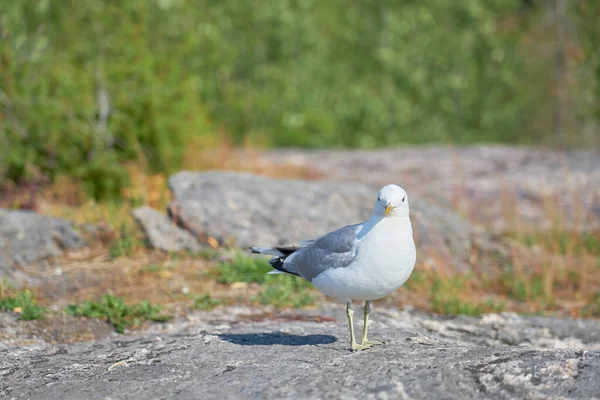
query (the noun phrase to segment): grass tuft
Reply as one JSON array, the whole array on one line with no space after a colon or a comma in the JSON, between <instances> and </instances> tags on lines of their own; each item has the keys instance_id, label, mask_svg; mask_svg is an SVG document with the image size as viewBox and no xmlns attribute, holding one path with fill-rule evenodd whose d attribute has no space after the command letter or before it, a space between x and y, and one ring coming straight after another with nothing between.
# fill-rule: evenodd
<instances>
[{"instance_id":1,"label":"grass tuft","mask_svg":"<svg viewBox=\"0 0 600 400\"><path fill-rule=\"evenodd\" d=\"M269 283L253 300L259 303L266 305L271 305L277 308L300 308L316 304L316 297L311 293L310 284L300 278L280 276L274 281Z\"/></svg>"},{"instance_id":2,"label":"grass tuft","mask_svg":"<svg viewBox=\"0 0 600 400\"><path fill-rule=\"evenodd\" d=\"M430 300L433 311L442 314L460 314L472 316L478 316L484 313L495 312L500 312L504 310L504 305L496 303L490 299L480 300L470 298L464 295L468 291L469 280L472 279L469 275L465 276L458 276L442 278L436 275L433 279L433 283L430 294Z\"/></svg>"},{"instance_id":3,"label":"grass tuft","mask_svg":"<svg viewBox=\"0 0 600 400\"><path fill-rule=\"evenodd\" d=\"M280 274L268 274L272 269L267 260L262 257L249 257L238 254L229 262L220 261L217 266L211 273L218 283L231 284L238 282L262 284L261 292L252 299L257 303L272 305L277 308L283 308L287 307L298 308L316 304L316 298L312 292L312 286L309 282L297 277Z\"/></svg>"},{"instance_id":4,"label":"grass tuft","mask_svg":"<svg viewBox=\"0 0 600 400\"><path fill-rule=\"evenodd\" d=\"M146 321L165 322L173 317L169 315L161 314L161 307L153 305L150 302L146 301L133 305L126 304L123 299L110 294L106 294L101 298L99 302L86 301L80 304L70 305L64 309L67 314L90 318L105 319L114 327L116 332L123 334L126 328L139 326Z\"/></svg>"},{"instance_id":5,"label":"grass tuft","mask_svg":"<svg viewBox=\"0 0 600 400\"><path fill-rule=\"evenodd\" d=\"M583 308L582 312L582 316L587 317L589 317L600 318L600 292L599 290L584 308Z\"/></svg>"},{"instance_id":6,"label":"grass tuft","mask_svg":"<svg viewBox=\"0 0 600 400\"><path fill-rule=\"evenodd\" d=\"M504 287L508 296L516 300L525 302L528 301L544 301L547 297L544 290L543 274L527 274L516 272L512 266L508 264L505 268L501 281L501 283Z\"/></svg>"},{"instance_id":7,"label":"grass tuft","mask_svg":"<svg viewBox=\"0 0 600 400\"><path fill-rule=\"evenodd\" d=\"M237 282L254 283L263 284L273 277L267 273L273 269L264 257L257 257L251 258L237 253L231 261L221 261L217 264L217 268L213 271L217 282L225 284L231 284Z\"/></svg>"},{"instance_id":8,"label":"grass tuft","mask_svg":"<svg viewBox=\"0 0 600 400\"><path fill-rule=\"evenodd\" d=\"M213 309L223 304L222 300L214 298L209 294L206 294L198 296L194 299L193 308L197 310L208 311Z\"/></svg>"},{"instance_id":9,"label":"grass tuft","mask_svg":"<svg viewBox=\"0 0 600 400\"><path fill-rule=\"evenodd\" d=\"M29 290L18 291L14 296L6 296L3 292L0 296L0 310L5 311L10 311L18 313L21 320L35 320L43 318L46 313L46 309L38 304L32 296Z\"/></svg>"}]
</instances>

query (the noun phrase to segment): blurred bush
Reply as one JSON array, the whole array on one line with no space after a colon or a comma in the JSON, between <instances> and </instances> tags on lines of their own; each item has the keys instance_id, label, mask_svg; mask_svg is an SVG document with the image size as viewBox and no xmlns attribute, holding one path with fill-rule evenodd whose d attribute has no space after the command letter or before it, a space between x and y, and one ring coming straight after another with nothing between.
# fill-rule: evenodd
<instances>
[{"instance_id":1,"label":"blurred bush","mask_svg":"<svg viewBox=\"0 0 600 400\"><path fill-rule=\"evenodd\" d=\"M553 89L547 82L556 76L548 60L531 55L531 25L542 19L546 11L531 12L522 1L372 0L279 0L252 2L241 0L13 0L0 2L0 175L14 181L64 174L82 179L96 198L118 195L129 179L122 164L131 159L154 171L170 171L179 167L184 153L199 143L205 147L216 141L221 130L238 143L244 140L274 146L337 147L371 147L413 143L553 143L546 108ZM581 41L593 58L597 84L600 80L595 37L598 28L593 22L600 14L593 0L582 0L569 15L586 23Z\"/></svg>"}]
</instances>

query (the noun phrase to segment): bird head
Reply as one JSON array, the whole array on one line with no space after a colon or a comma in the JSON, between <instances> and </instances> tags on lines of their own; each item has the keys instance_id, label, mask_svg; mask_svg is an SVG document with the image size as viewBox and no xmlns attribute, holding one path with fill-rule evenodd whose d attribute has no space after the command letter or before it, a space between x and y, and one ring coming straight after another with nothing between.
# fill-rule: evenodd
<instances>
[{"instance_id":1,"label":"bird head","mask_svg":"<svg viewBox=\"0 0 600 400\"><path fill-rule=\"evenodd\" d=\"M378 196L374 208L374 214L379 216L386 217L409 216L409 210L408 197L406 191L399 186L392 184L384 186L378 193Z\"/></svg>"}]
</instances>

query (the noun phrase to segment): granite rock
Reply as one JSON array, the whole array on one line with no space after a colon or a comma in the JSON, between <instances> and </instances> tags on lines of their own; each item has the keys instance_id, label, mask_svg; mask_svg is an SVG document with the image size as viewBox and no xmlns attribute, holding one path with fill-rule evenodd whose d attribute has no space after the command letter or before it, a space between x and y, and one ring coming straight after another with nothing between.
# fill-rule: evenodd
<instances>
[{"instance_id":1,"label":"granite rock","mask_svg":"<svg viewBox=\"0 0 600 400\"><path fill-rule=\"evenodd\" d=\"M275 314L267 310L245 309L226 309L192 315L185 320L134 335L111 338L89 343L54 344L38 343L22 347L0 346L0 397L11 399L79 399L83 398L116 399L237 399L260 398L303 399L410 399L433 398L456 399L503 399L526 398L561 399L600 399L600 349L597 334L600 330L599 322L516 317L512 315L494 314L478 318L446 318L390 309L373 309L371 336L386 343L354 354L348 350L345 316L342 304L339 307ZM516 330L510 342L484 342L480 337L495 338L498 330L506 329ZM562 328L574 332L565 336Z\"/></svg>"},{"instance_id":2,"label":"granite rock","mask_svg":"<svg viewBox=\"0 0 600 400\"><path fill-rule=\"evenodd\" d=\"M148 238L151 246L158 249L170 252L174 252L183 250L194 251L199 251L202 247L196 238L189 232L180 228L175 224L164 214L148 206L144 206L135 209L133 213L136 220L140 225Z\"/></svg>"},{"instance_id":3,"label":"granite rock","mask_svg":"<svg viewBox=\"0 0 600 400\"><path fill-rule=\"evenodd\" d=\"M169 183L174 199L169 206L171 217L198 238L215 237L223 244L229 244L243 248L253 246L293 245L302 240L317 237L346 225L362 222L370 217L379 187L347 182L313 181L268 178L245 173L220 171L204 172L194 172L182 171L170 177ZM465 270L474 248L490 250L499 248L484 232L478 231L465 219L446 206L429 202L409 193L412 220L416 243L420 254L434 255L446 261L450 261L457 270Z\"/></svg>"},{"instance_id":4,"label":"granite rock","mask_svg":"<svg viewBox=\"0 0 600 400\"><path fill-rule=\"evenodd\" d=\"M32 275L24 271L23 267L34 266L43 269L42 261L62 255L65 250L81 248L85 243L81 236L68 221L57 218L40 215L31 211L4 210L0 209L0 277L6 277L11 284L19 285L30 283L34 283L35 279Z\"/></svg>"}]
</instances>

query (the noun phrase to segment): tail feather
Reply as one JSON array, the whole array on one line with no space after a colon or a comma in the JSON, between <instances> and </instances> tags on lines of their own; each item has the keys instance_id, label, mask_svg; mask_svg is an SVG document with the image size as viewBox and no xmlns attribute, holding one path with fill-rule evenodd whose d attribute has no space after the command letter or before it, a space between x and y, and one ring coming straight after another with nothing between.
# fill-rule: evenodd
<instances>
[{"instance_id":1,"label":"tail feather","mask_svg":"<svg viewBox=\"0 0 600 400\"><path fill-rule=\"evenodd\" d=\"M269 272L269 274L286 273L298 276L300 276L297 272L287 269L284 265L285 261L287 257L298 249L294 247L280 247L270 248L250 247L251 252L255 254L259 254L270 255L274 256L269 260L269 264L276 270Z\"/></svg>"},{"instance_id":2,"label":"tail feather","mask_svg":"<svg viewBox=\"0 0 600 400\"><path fill-rule=\"evenodd\" d=\"M275 270L275 269L271 271L266 274L284 274L286 273L279 270Z\"/></svg>"},{"instance_id":3,"label":"tail feather","mask_svg":"<svg viewBox=\"0 0 600 400\"><path fill-rule=\"evenodd\" d=\"M276 256L277 257L281 257L285 255L285 254L280 251L276 248L268 248L254 247L250 247L251 252L255 254L260 254Z\"/></svg>"}]
</instances>

